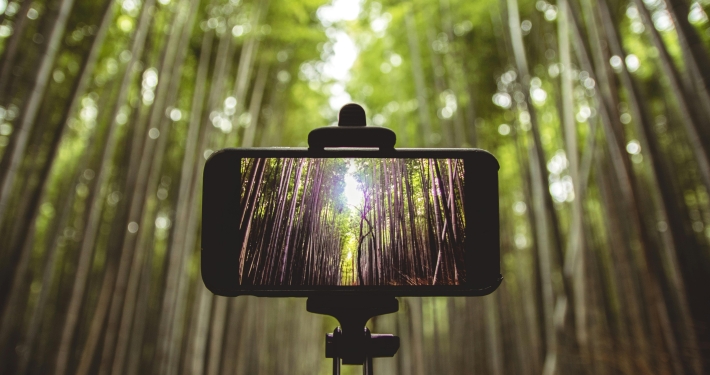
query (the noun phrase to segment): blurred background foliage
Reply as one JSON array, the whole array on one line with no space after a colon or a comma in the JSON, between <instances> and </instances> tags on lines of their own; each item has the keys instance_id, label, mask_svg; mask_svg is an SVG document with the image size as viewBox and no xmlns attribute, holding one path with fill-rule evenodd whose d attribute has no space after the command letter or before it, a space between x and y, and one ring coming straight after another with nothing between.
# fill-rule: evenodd
<instances>
[{"instance_id":1,"label":"blurred background foliage","mask_svg":"<svg viewBox=\"0 0 710 375\"><path fill-rule=\"evenodd\" d=\"M390 127L398 133L398 147L481 147L494 153L502 164L500 173L503 285L486 298L404 298L399 313L371 320L374 332L396 333L404 340L396 358L375 360L378 373L425 374L451 373L508 374L703 374L710 370L710 119L710 27L707 0L479 0L350 1L156 0L0 0L0 371L4 374L282 374L330 373L330 363L323 358L323 333L336 327L335 320L305 313L305 299L216 298L203 287L199 272L201 172L206 157L222 147L304 146L309 130L335 122L339 106L353 100L366 106L369 125Z\"/></svg>"}]
</instances>

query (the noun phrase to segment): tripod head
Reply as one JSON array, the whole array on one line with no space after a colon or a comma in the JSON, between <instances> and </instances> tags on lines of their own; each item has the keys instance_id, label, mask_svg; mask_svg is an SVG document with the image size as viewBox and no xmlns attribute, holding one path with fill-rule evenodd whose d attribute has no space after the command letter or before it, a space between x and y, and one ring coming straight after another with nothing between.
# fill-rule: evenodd
<instances>
[{"instance_id":1,"label":"tripod head","mask_svg":"<svg viewBox=\"0 0 710 375\"><path fill-rule=\"evenodd\" d=\"M378 357L393 357L399 348L399 338L392 335L384 335L370 334L365 325L369 319L375 316L397 312L399 308L397 300L393 297L339 296L330 297L310 297L307 302L307 311L315 313L333 316L339 321L340 325L333 333L326 336L326 358L341 359L343 364L363 364L367 358Z\"/></svg>"}]
</instances>

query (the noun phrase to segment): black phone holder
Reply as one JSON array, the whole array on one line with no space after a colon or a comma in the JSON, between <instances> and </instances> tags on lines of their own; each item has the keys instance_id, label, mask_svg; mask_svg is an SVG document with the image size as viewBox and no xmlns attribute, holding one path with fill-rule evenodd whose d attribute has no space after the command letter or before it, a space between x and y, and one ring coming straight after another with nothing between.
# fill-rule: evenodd
<instances>
[{"instance_id":1,"label":"black phone holder","mask_svg":"<svg viewBox=\"0 0 710 375\"><path fill-rule=\"evenodd\" d=\"M373 375L372 359L379 357L394 357L400 345L399 337L389 334L372 334L365 325L371 317L397 312L399 308L398 302L394 296L370 295L340 295L309 297L307 301L307 311L314 313L334 316L340 324L332 334L326 334L325 358L333 358L333 375L339 375L341 363L348 365L363 365L363 375ZM342 107L339 113L338 125L319 128L310 132L308 138L309 150L324 152L326 148L357 147L377 148L381 151L394 151L396 136L392 130L380 127L366 127L365 111L361 106L351 103Z\"/></svg>"},{"instance_id":2,"label":"black phone holder","mask_svg":"<svg viewBox=\"0 0 710 375\"><path fill-rule=\"evenodd\" d=\"M322 151L326 148L350 147L367 148L379 148L380 151L393 151L396 141L396 135L392 130L381 127L366 127L366 118L364 109L358 104L350 103L342 107L339 113L337 126L330 126L318 128L311 131L308 136L309 150L314 151Z\"/></svg>"}]
</instances>

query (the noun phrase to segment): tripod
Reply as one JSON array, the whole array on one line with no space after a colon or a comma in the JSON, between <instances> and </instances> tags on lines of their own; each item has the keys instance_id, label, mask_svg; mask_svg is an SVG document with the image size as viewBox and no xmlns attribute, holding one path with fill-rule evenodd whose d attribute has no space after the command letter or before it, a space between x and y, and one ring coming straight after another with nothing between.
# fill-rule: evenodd
<instances>
[{"instance_id":1,"label":"tripod","mask_svg":"<svg viewBox=\"0 0 710 375\"><path fill-rule=\"evenodd\" d=\"M339 375L341 363L348 365L363 365L363 375L374 375L372 359L378 357L393 357L399 348L400 344L399 337L389 334L372 334L365 325L369 319L375 316L397 312L399 308L398 301L393 297L337 296L328 296L324 297L310 297L307 301L307 311L315 313L333 316L339 321L340 326L335 328L334 333L326 335L326 358L333 358L333 375Z\"/></svg>"}]
</instances>

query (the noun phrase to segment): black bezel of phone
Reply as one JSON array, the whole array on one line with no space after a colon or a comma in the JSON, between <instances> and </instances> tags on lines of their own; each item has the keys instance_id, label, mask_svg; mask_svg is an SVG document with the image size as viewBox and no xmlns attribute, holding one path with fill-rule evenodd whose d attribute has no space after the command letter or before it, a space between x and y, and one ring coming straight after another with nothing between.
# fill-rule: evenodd
<instances>
[{"instance_id":1,"label":"black bezel of phone","mask_svg":"<svg viewBox=\"0 0 710 375\"><path fill-rule=\"evenodd\" d=\"M206 162L203 177L202 227L201 253L203 280L207 288L215 294L226 296L250 295L272 297L309 297L321 295L348 295L435 296L482 296L493 292L501 283L500 254L498 176L499 164L489 152L477 149L403 149L389 150L351 149L330 149L315 151L302 148L249 148L245 149L223 149L212 154ZM239 235L238 224L241 185L240 162L243 157L255 158L268 157L299 158L455 158L464 160L466 231L466 264L468 277L466 284L453 286L267 286L239 285L236 270L242 240ZM475 242L473 249L469 248L471 242Z\"/></svg>"}]
</instances>

